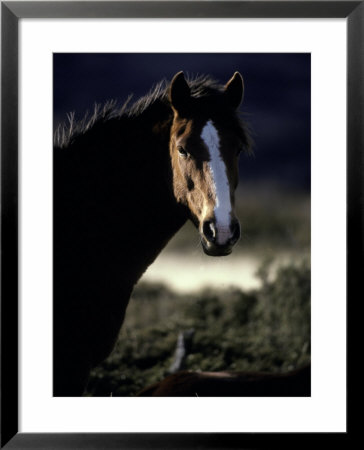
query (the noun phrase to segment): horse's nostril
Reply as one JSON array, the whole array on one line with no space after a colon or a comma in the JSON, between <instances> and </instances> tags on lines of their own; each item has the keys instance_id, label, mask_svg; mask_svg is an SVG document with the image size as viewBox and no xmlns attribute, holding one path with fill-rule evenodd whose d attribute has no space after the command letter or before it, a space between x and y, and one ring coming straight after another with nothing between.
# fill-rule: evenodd
<instances>
[{"instance_id":1,"label":"horse's nostril","mask_svg":"<svg viewBox=\"0 0 364 450\"><path fill-rule=\"evenodd\" d=\"M240 225L238 221L236 221L231 225L232 236L230 240L231 243L234 244L239 240L240 236Z\"/></svg>"},{"instance_id":2,"label":"horse's nostril","mask_svg":"<svg viewBox=\"0 0 364 450\"><path fill-rule=\"evenodd\" d=\"M216 231L214 223L211 221L205 221L203 224L203 233L204 235L207 240L208 241L212 243L215 242L216 238Z\"/></svg>"}]
</instances>

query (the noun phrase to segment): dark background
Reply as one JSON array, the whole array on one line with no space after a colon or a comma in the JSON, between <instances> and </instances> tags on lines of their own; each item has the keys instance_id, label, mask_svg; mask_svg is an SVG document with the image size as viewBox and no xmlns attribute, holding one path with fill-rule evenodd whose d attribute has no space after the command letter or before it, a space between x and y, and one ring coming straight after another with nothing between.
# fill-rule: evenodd
<instances>
[{"instance_id":1,"label":"dark background","mask_svg":"<svg viewBox=\"0 0 364 450\"><path fill-rule=\"evenodd\" d=\"M208 74L225 84L237 69L242 74L245 84L245 97L241 108L252 130L255 157L251 158L240 158L240 174L245 181L269 184L280 188L310 192L310 109L311 101L310 86L311 78L310 54L279 54L275 53L265 54L211 54L180 54L127 53L121 54L102 54L88 53L86 54L54 54L54 126L64 121L68 112L75 111L77 118L81 119L87 110L92 110L94 103L102 103L113 98L121 103L133 92L135 100L147 93L152 86L163 78L170 80L176 72L182 70L189 75Z\"/></svg>"}]
</instances>

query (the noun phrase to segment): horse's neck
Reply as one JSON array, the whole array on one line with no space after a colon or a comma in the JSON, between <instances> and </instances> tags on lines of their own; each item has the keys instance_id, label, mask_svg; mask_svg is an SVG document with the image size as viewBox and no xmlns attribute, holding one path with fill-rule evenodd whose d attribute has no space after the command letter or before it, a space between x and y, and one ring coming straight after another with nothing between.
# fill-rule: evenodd
<instances>
[{"instance_id":1,"label":"horse's neck","mask_svg":"<svg viewBox=\"0 0 364 450\"><path fill-rule=\"evenodd\" d=\"M176 201L173 191L173 180L170 153L169 152L170 123L168 120L153 125L146 133L145 140L139 144L140 146L150 157L145 159L149 162L143 165L141 169L143 173L145 191L148 198L148 205L155 213L152 218L148 216L152 223L159 224L164 229L171 227L173 234L177 231L174 227L179 226L187 220L187 210Z\"/></svg>"},{"instance_id":2,"label":"horse's neck","mask_svg":"<svg viewBox=\"0 0 364 450\"><path fill-rule=\"evenodd\" d=\"M135 176L130 179L130 185L134 198L127 208L131 211L130 224L131 241L135 240L133 253L140 256L139 276L151 264L168 242L187 220L187 213L185 208L178 204L173 194L171 163L169 153L169 141L170 125L167 121L140 127L134 123L131 131L137 134L134 152L140 153L139 159L136 168Z\"/></svg>"},{"instance_id":3,"label":"horse's neck","mask_svg":"<svg viewBox=\"0 0 364 450\"><path fill-rule=\"evenodd\" d=\"M57 199L55 211L55 222L57 226L57 251L64 256L63 261L74 260L76 265L84 264L97 267L101 259L107 272L117 271L117 276L121 282L133 284L154 260L170 239L187 220L187 213L175 200L172 189L171 170L168 144L169 138L169 129L166 123L159 129L149 123L140 123L136 120L124 120L104 123L102 134L97 129L79 137L68 149L58 149L55 153L55 198ZM75 255L74 246L83 248ZM90 247L96 250L90 253Z\"/></svg>"}]
</instances>

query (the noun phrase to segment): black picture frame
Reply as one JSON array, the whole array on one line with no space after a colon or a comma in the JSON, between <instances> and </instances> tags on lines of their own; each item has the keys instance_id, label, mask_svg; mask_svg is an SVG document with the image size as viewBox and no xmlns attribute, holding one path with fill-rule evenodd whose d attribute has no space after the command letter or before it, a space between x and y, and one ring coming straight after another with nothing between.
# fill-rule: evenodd
<instances>
[{"instance_id":1,"label":"black picture frame","mask_svg":"<svg viewBox=\"0 0 364 450\"><path fill-rule=\"evenodd\" d=\"M347 433L324 434L236 433L87 433L78 434L18 433L18 264L19 260L18 221L18 91L18 21L22 18L233 18L345 18L347 22L347 237L347 312L352 316L351 300L364 298L360 282L363 272L363 201L364 185L363 181L364 115L364 1L167 1L95 1L91 2L1 1L1 232L1 448L22 449L97 449L136 449L153 448L157 449L212 448L217 449L270 447L278 444L293 447L307 444L311 439L318 443L333 437L337 443L345 446L353 431L350 419L352 412L348 403ZM348 362L348 378L350 373L350 356ZM348 335L348 350L350 349L350 336Z\"/></svg>"}]
</instances>

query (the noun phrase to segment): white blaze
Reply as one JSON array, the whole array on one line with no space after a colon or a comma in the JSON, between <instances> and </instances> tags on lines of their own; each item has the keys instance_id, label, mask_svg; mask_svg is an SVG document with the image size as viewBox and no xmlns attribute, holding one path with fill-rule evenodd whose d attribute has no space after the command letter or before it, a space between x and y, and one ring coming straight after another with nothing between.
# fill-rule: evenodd
<instances>
[{"instance_id":1,"label":"white blaze","mask_svg":"<svg viewBox=\"0 0 364 450\"><path fill-rule=\"evenodd\" d=\"M210 155L209 168L212 176L213 186L215 193L215 204L214 211L216 223L217 237L217 242L220 244L224 244L231 236L230 226L231 220L231 213L232 209L230 197L230 189L229 182L226 171L226 166L220 151L220 140L216 129L210 120L208 121L202 131L201 137L208 149Z\"/></svg>"}]
</instances>

